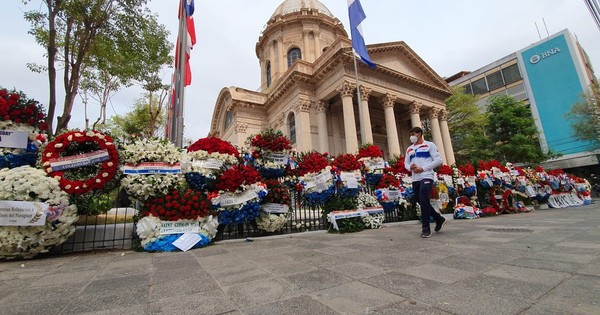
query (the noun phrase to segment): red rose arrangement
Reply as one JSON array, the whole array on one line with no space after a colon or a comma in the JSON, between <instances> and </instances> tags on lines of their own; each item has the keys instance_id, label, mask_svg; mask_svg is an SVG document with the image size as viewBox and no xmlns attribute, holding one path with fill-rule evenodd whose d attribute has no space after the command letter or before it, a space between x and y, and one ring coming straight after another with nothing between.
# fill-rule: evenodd
<instances>
[{"instance_id":1,"label":"red rose arrangement","mask_svg":"<svg viewBox=\"0 0 600 315\"><path fill-rule=\"evenodd\" d=\"M357 159L366 158L374 158L383 157L383 153L381 149L377 146L372 144L369 144L365 145L360 147L362 148L359 148L359 153L358 151Z\"/></svg>"},{"instance_id":2,"label":"red rose arrangement","mask_svg":"<svg viewBox=\"0 0 600 315\"><path fill-rule=\"evenodd\" d=\"M239 157L239 152L231 143L216 137L208 137L206 138L202 138L198 140L187 148L187 152L192 152L200 150L206 151L210 154L215 152L217 153L234 155L235 157Z\"/></svg>"},{"instance_id":3,"label":"red rose arrangement","mask_svg":"<svg viewBox=\"0 0 600 315\"><path fill-rule=\"evenodd\" d=\"M410 172L405 168L404 163L404 156L401 156L395 161L392 160L390 164L391 166L385 169L384 172L389 173L396 174L394 175L399 175L403 174L410 175Z\"/></svg>"},{"instance_id":4,"label":"red rose arrangement","mask_svg":"<svg viewBox=\"0 0 600 315\"><path fill-rule=\"evenodd\" d=\"M115 176L118 170L119 156L116 147L111 137L97 131L71 131L59 135L52 141L46 145L42 155L42 165L49 176L57 179L62 189L70 194L83 194L93 190L103 189ZM69 160L73 162L70 166Z\"/></svg>"},{"instance_id":5,"label":"red rose arrangement","mask_svg":"<svg viewBox=\"0 0 600 315\"><path fill-rule=\"evenodd\" d=\"M547 174L551 176L559 176L565 173L564 170L560 169L557 169L553 170L547 171Z\"/></svg>"},{"instance_id":6,"label":"red rose arrangement","mask_svg":"<svg viewBox=\"0 0 600 315\"><path fill-rule=\"evenodd\" d=\"M437 172L440 175L453 175L453 171L451 167L447 165L444 165L440 166Z\"/></svg>"},{"instance_id":7,"label":"red rose arrangement","mask_svg":"<svg viewBox=\"0 0 600 315\"><path fill-rule=\"evenodd\" d=\"M469 163L467 163L467 164L459 166L459 170L462 174L464 176L475 176L475 170L473 166Z\"/></svg>"},{"instance_id":8,"label":"red rose arrangement","mask_svg":"<svg viewBox=\"0 0 600 315\"><path fill-rule=\"evenodd\" d=\"M11 121L15 123L20 123L29 125L42 131L48 130L48 126L45 120L46 116L43 107L36 101L32 99L28 99L23 92L9 91L5 89L0 89L0 121Z\"/></svg>"},{"instance_id":9,"label":"red rose arrangement","mask_svg":"<svg viewBox=\"0 0 600 315\"><path fill-rule=\"evenodd\" d=\"M288 187L278 180L274 179L270 179L265 181L268 190L268 194L266 196L263 200L264 203L274 203L290 205L291 203L290 191Z\"/></svg>"},{"instance_id":10,"label":"red rose arrangement","mask_svg":"<svg viewBox=\"0 0 600 315\"><path fill-rule=\"evenodd\" d=\"M254 136L250 139L250 144L254 149L260 153L260 151L265 150L276 152L288 151L292 149L291 142L288 138L284 136L280 130L275 131L271 129L263 131L259 134Z\"/></svg>"},{"instance_id":11,"label":"red rose arrangement","mask_svg":"<svg viewBox=\"0 0 600 315\"><path fill-rule=\"evenodd\" d=\"M253 167L248 165L238 165L232 167L228 169L221 175L220 175L216 184L216 189L223 191L236 192L241 188L239 187L250 185L261 181L261 177L260 173Z\"/></svg>"},{"instance_id":12,"label":"red rose arrangement","mask_svg":"<svg viewBox=\"0 0 600 315\"><path fill-rule=\"evenodd\" d=\"M377 189L383 189L393 187L398 189L401 185L399 179L395 176L391 174L387 173L388 174L384 174L378 184Z\"/></svg>"},{"instance_id":13,"label":"red rose arrangement","mask_svg":"<svg viewBox=\"0 0 600 315\"><path fill-rule=\"evenodd\" d=\"M151 215L165 221L176 221L181 219L190 220L195 220L212 214L216 214L211 211L211 203L204 193L189 189L182 192L178 190L173 190L163 197L156 198L147 200L144 204L144 208L141 212L141 216L145 217Z\"/></svg>"},{"instance_id":14,"label":"red rose arrangement","mask_svg":"<svg viewBox=\"0 0 600 315\"><path fill-rule=\"evenodd\" d=\"M303 176L309 173L315 173L319 172L329 166L329 162L326 156L321 154L317 152L312 152L310 153L302 154L299 158L298 166L295 173L299 176Z\"/></svg>"},{"instance_id":15,"label":"red rose arrangement","mask_svg":"<svg viewBox=\"0 0 600 315\"><path fill-rule=\"evenodd\" d=\"M362 169L364 167L364 163L358 160L356 156L352 154L346 153L348 154L341 154L336 157L332 163L332 165L338 173L342 171L345 172L353 171Z\"/></svg>"}]
</instances>

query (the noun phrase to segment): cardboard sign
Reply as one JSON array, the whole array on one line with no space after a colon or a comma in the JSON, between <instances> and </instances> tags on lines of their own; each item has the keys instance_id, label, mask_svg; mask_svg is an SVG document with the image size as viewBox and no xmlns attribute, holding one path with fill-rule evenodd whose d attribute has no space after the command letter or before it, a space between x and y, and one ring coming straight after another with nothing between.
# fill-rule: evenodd
<instances>
[{"instance_id":1,"label":"cardboard sign","mask_svg":"<svg viewBox=\"0 0 600 315\"><path fill-rule=\"evenodd\" d=\"M0 147L9 148L23 148L21 149L27 148L29 132L25 131L0 130Z\"/></svg>"},{"instance_id":2,"label":"cardboard sign","mask_svg":"<svg viewBox=\"0 0 600 315\"><path fill-rule=\"evenodd\" d=\"M46 214L49 204L37 202L13 201L0 200L0 226L43 226L46 222Z\"/></svg>"}]
</instances>

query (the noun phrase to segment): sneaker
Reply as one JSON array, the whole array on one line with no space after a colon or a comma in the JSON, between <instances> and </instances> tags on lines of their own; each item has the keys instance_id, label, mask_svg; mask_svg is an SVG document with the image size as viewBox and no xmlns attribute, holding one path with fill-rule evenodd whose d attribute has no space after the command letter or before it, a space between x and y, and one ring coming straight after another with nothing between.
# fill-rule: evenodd
<instances>
[{"instance_id":1,"label":"sneaker","mask_svg":"<svg viewBox=\"0 0 600 315\"><path fill-rule=\"evenodd\" d=\"M431 236L432 235L430 231L428 232L422 232L421 234L421 238L430 238Z\"/></svg>"},{"instance_id":2,"label":"sneaker","mask_svg":"<svg viewBox=\"0 0 600 315\"><path fill-rule=\"evenodd\" d=\"M442 220L438 222L436 222L436 225L434 230L435 232L439 232L442 228L446 222L447 220L446 218L442 217Z\"/></svg>"}]
</instances>

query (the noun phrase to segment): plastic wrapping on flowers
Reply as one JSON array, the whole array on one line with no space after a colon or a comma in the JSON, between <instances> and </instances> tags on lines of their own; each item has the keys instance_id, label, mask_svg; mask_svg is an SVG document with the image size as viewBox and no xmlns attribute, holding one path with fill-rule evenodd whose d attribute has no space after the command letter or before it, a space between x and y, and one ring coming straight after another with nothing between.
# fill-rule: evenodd
<instances>
[{"instance_id":1,"label":"plastic wrapping on flowers","mask_svg":"<svg viewBox=\"0 0 600 315\"><path fill-rule=\"evenodd\" d=\"M237 150L231 143L215 137L208 137L199 139L187 148L187 152L182 159L182 171L189 186L196 191L209 190L214 190L217 177L222 173L225 168L238 164L239 160L239 154Z\"/></svg>"},{"instance_id":2,"label":"plastic wrapping on flowers","mask_svg":"<svg viewBox=\"0 0 600 315\"><path fill-rule=\"evenodd\" d=\"M183 235L183 233L165 234L161 234L164 221L159 218L150 215L144 217L139 220L136 226L136 231L141 241L141 246L145 251L154 252L164 252L181 251L178 247L172 244ZM217 233L218 221L216 217L210 215L206 217L188 220L180 219L176 221L171 221L173 225L184 226L188 229L194 229L194 232L185 232L199 235L199 241L194 244L191 248L198 248L206 246L210 244Z\"/></svg>"},{"instance_id":3,"label":"plastic wrapping on flowers","mask_svg":"<svg viewBox=\"0 0 600 315\"><path fill-rule=\"evenodd\" d=\"M69 196L61 189L57 180L47 176L44 171L27 166L23 166L11 169L6 168L0 170L0 202L25 202L39 210L29 222L38 222L42 225L34 226L12 226L4 225L0 226L0 258L5 259L23 258L30 259L41 253L47 252L51 247L64 243L75 231L73 224L78 219L76 206L69 204ZM40 222L43 218L41 210L42 204L48 205L43 212L45 216L45 222Z\"/></svg>"}]
</instances>

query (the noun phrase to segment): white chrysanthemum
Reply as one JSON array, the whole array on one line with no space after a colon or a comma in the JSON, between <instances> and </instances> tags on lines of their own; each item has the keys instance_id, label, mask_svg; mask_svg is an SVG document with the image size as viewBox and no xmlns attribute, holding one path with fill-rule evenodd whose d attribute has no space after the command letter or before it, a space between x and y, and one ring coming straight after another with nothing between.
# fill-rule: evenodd
<instances>
[{"instance_id":1,"label":"white chrysanthemum","mask_svg":"<svg viewBox=\"0 0 600 315\"><path fill-rule=\"evenodd\" d=\"M269 214L261 211L260 216L256 218L256 222L258 229L263 230L267 232L275 232L280 230L284 227L288 220L287 214Z\"/></svg>"},{"instance_id":2,"label":"white chrysanthemum","mask_svg":"<svg viewBox=\"0 0 600 315\"><path fill-rule=\"evenodd\" d=\"M43 202L52 206L65 207L57 221L49 222L41 226L0 226L0 258L8 259L17 258L31 258L40 253L46 252L53 246L60 245L70 237L75 231L73 224L78 219L76 206L69 204L69 195L62 191L57 180L46 176L44 171L27 166L0 170L0 200L17 201Z\"/></svg>"},{"instance_id":3,"label":"white chrysanthemum","mask_svg":"<svg viewBox=\"0 0 600 315\"><path fill-rule=\"evenodd\" d=\"M157 175L151 174L149 175L130 175L122 179L121 184L124 187L128 194L137 199L143 201L155 197L159 197L167 194L171 190L175 188L180 184L182 184L184 179L178 174L163 174Z\"/></svg>"},{"instance_id":4,"label":"white chrysanthemum","mask_svg":"<svg viewBox=\"0 0 600 315\"><path fill-rule=\"evenodd\" d=\"M136 231L140 239L142 247L145 247L148 243L153 242L161 238L160 230L161 228L161 219L150 215L140 219L136 226ZM177 222L190 222L198 224L199 229L198 233L205 236L211 240L216 236L219 223L218 222L218 218L211 215L210 216L193 220L177 220Z\"/></svg>"},{"instance_id":5,"label":"white chrysanthemum","mask_svg":"<svg viewBox=\"0 0 600 315\"><path fill-rule=\"evenodd\" d=\"M163 140L155 139L144 139L124 146L123 155L124 159L124 163L137 165L142 162L162 162L170 164L174 164L180 162L182 153L181 150L171 143Z\"/></svg>"}]
</instances>

